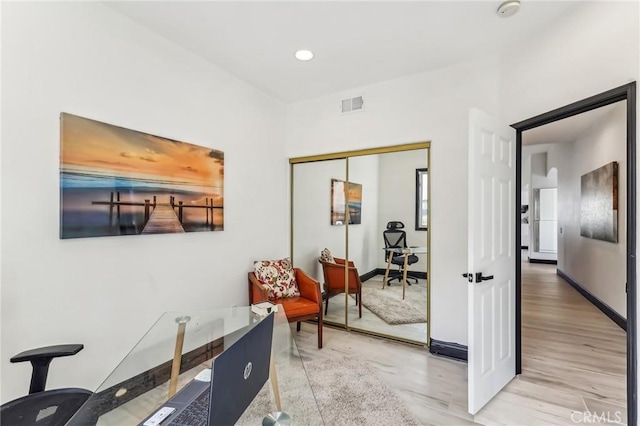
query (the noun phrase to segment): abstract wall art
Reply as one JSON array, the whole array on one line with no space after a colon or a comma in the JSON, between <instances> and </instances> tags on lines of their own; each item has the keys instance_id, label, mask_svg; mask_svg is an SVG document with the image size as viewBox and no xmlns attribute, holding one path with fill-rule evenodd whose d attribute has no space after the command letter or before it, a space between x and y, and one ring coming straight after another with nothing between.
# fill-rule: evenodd
<instances>
[{"instance_id":1,"label":"abstract wall art","mask_svg":"<svg viewBox=\"0 0 640 426\"><path fill-rule=\"evenodd\" d=\"M69 114L63 112L61 119L60 188L60 235L61 239L89 237L166 233L175 233L224 230L224 153L218 150L152 135Z\"/></svg>"},{"instance_id":2,"label":"abstract wall art","mask_svg":"<svg viewBox=\"0 0 640 426\"><path fill-rule=\"evenodd\" d=\"M580 235L589 238L618 243L618 162L612 162L581 176L581 202Z\"/></svg>"},{"instance_id":3,"label":"abstract wall art","mask_svg":"<svg viewBox=\"0 0 640 426\"><path fill-rule=\"evenodd\" d=\"M346 210L345 206L348 202L349 218L349 224L361 224L362 216L362 185L357 183L347 182L336 179L331 179L331 225L344 225L346 221Z\"/></svg>"}]
</instances>

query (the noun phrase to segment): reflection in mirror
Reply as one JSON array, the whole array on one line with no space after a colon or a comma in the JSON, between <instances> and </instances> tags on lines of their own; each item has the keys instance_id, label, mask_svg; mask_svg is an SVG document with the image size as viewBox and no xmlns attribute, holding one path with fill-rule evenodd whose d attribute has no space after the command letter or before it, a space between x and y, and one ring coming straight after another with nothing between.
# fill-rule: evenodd
<instances>
[{"instance_id":1,"label":"reflection in mirror","mask_svg":"<svg viewBox=\"0 0 640 426\"><path fill-rule=\"evenodd\" d=\"M360 223L348 225L348 257L352 264L349 269L354 271L349 277L349 287L361 287L361 306L355 304L356 295L351 295L347 298L348 324L350 328L363 330L402 339L427 343L427 232L415 229L416 169L426 169L428 161L426 149L417 150L358 156L348 158L348 181L361 185L360 198L355 200L353 206L359 206ZM327 319L341 314L330 310ZM388 269L389 276L386 284L383 279ZM407 264L405 281L405 254ZM387 245L392 247L385 249L385 235Z\"/></svg>"},{"instance_id":2,"label":"reflection in mirror","mask_svg":"<svg viewBox=\"0 0 640 426\"><path fill-rule=\"evenodd\" d=\"M338 324L351 329L423 344L428 342L428 256L427 249L429 242L429 181L425 173L416 176L417 171L426 172L429 161L427 144L421 144L420 148L372 154L341 154L347 158L329 159L295 159L292 168L292 253L294 266L301 268L321 282L324 292L324 323ZM424 225L417 229L416 218Z\"/></svg>"},{"instance_id":3,"label":"reflection in mirror","mask_svg":"<svg viewBox=\"0 0 640 426\"><path fill-rule=\"evenodd\" d=\"M346 237L344 192L340 196L340 191L334 187L334 182L346 182L346 159L321 161L294 164L292 176L293 180L292 205L292 233L293 239L292 250L293 264L306 272L320 282L322 289L326 279L320 259L321 254L325 248L332 257L332 261L346 258ZM329 313L333 313L330 322L345 324L344 299L340 297L331 297L329 301ZM336 265L330 272L331 277L342 277L342 285L344 289L344 267ZM340 293L331 292L330 297Z\"/></svg>"},{"instance_id":4,"label":"reflection in mirror","mask_svg":"<svg viewBox=\"0 0 640 426\"><path fill-rule=\"evenodd\" d=\"M416 199L415 204L416 208L415 227L416 230L427 230L428 218L428 172L427 168L416 168Z\"/></svg>"}]
</instances>

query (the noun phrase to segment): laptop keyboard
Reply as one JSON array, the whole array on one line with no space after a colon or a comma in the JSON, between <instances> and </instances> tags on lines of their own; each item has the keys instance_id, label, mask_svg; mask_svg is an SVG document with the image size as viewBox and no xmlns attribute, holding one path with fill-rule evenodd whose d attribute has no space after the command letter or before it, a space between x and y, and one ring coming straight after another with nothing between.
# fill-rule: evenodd
<instances>
[{"instance_id":1,"label":"laptop keyboard","mask_svg":"<svg viewBox=\"0 0 640 426\"><path fill-rule=\"evenodd\" d=\"M208 408L210 391L210 387L208 387L192 402L175 418L167 426L206 426L208 421Z\"/></svg>"}]
</instances>

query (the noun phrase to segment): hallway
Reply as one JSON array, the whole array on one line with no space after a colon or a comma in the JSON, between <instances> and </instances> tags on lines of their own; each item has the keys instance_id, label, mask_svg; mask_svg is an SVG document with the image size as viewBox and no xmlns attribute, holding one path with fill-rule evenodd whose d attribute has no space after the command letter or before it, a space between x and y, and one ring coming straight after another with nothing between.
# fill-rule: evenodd
<instances>
[{"instance_id":1,"label":"hallway","mask_svg":"<svg viewBox=\"0 0 640 426\"><path fill-rule=\"evenodd\" d=\"M588 411L599 416L607 416L611 424L620 419L626 424L626 333L555 273L557 266L522 262L522 374L515 379L475 417L475 422L486 423L499 422L529 424L560 424L583 423L584 412ZM502 417L507 410L511 412L508 418Z\"/></svg>"}]
</instances>

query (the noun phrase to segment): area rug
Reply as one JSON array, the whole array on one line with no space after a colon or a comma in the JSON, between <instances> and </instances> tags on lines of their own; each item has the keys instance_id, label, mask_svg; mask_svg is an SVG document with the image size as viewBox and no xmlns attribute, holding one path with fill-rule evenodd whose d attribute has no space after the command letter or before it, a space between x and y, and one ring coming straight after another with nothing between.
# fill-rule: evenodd
<instances>
[{"instance_id":1,"label":"area rug","mask_svg":"<svg viewBox=\"0 0 640 426\"><path fill-rule=\"evenodd\" d=\"M290 375L285 372L278 372L283 412L291 411L292 425L342 425L347 426L388 424L413 426L421 424L395 394L393 390L378 378L374 370L359 358L344 357L344 358L313 361L305 362L304 366L308 380L315 399L311 405L307 395L309 386L300 380L301 376L297 376L294 382L289 381ZM265 412L272 411L271 385L267 383L238 424L245 425L260 425Z\"/></svg>"},{"instance_id":2,"label":"area rug","mask_svg":"<svg viewBox=\"0 0 640 426\"><path fill-rule=\"evenodd\" d=\"M423 280L419 280L418 284L407 285L406 290L406 296L404 300L402 298L402 285L398 283L394 283L390 286L385 285L385 289L382 289L382 277L376 277L363 283L362 293L363 305L364 306L387 323L392 325L403 324L422 323L427 322L427 295L426 282Z\"/></svg>"}]
</instances>

